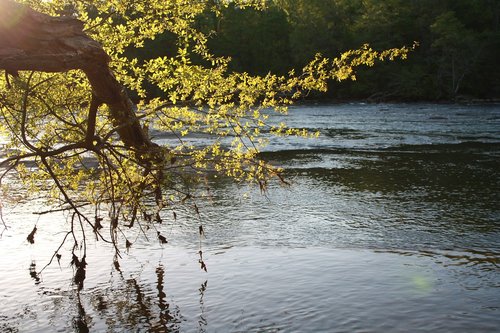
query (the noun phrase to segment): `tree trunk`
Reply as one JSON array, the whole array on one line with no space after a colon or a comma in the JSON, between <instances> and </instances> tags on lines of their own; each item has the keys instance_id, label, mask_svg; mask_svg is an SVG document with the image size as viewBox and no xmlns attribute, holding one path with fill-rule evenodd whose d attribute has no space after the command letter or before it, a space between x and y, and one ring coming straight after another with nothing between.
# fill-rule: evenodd
<instances>
[{"instance_id":1,"label":"tree trunk","mask_svg":"<svg viewBox=\"0 0 500 333\"><path fill-rule=\"evenodd\" d=\"M151 142L148 134L144 132L134 111L134 106L122 85L117 81L108 65L109 57L98 42L92 39L83 32L83 22L71 17L54 17L35 11L27 6L8 0L0 0L0 68L9 73L25 70L48 72L64 72L76 69L82 70L86 75L92 87L92 91L97 101L108 105L110 112L109 116L112 120L122 141L126 146L141 150L155 146Z\"/></svg>"}]
</instances>

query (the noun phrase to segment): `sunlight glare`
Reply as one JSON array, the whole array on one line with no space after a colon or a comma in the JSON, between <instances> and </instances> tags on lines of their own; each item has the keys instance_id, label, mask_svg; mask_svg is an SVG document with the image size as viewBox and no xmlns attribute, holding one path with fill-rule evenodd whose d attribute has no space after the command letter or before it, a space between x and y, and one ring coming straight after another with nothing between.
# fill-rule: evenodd
<instances>
[{"instance_id":1,"label":"sunlight glare","mask_svg":"<svg viewBox=\"0 0 500 333\"><path fill-rule=\"evenodd\" d=\"M28 8L24 6L14 5L2 0L0 0L0 31L4 31L15 25L25 14Z\"/></svg>"}]
</instances>

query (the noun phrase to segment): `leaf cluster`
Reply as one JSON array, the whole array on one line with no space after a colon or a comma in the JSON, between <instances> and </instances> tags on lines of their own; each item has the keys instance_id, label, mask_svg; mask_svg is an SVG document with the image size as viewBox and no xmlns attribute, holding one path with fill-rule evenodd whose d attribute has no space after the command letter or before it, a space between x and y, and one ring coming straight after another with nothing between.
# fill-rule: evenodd
<instances>
[{"instance_id":1,"label":"leaf cluster","mask_svg":"<svg viewBox=\"0 0 500 333\"><path fill-rule=\"evenodd\" d=\"M23 1L38 10L54 15L71 15L84 22L86 33L101 43L111 59L109 65L119 82L137 97L137 114L149 135L159 137L155 151L143 151L124 145L117 134L121 125L109 117L108 106L102 105L98 107L92 143L88 141L89 113L93 100L92 88L81 71L58 73L22 72L9 83L4 79L0 80L0 125L2 134L8 141L4 148L10 152L1 164L5 172L14 171L28 192L47 195L52 208L43 213L68 211L69 229L54 257L60 258L59 250L68 239L73 239L73 258L86 256L86 232L89 228L97 239L112 243L118 254L121 244L131 247L134 241L124 230L135 226L139 234L161 222L160 211L173 210L190 199L197 199L192 184L210 174L221 174L238 180L256 183L264 191L270 178L282 179L281 170L258 158L259 151L266 145L269 135L314 137L318 134L269 122L273 112L286 113L288 106L311 91L325 91L329 80L355 80L358 66L373 66L376 62L406 57L412 48L405 47L378 52L366 45L332 59L317 54L300 72L292 70L283 76L274 74L256 75L228 70L231 58L213 55L208 46L209 37L216 32L198 29L198 18L209 13L218 16L226 6L252 7L260 10L265 7L262 1L113 0L109 1L54 0L50 1ZM130 57L131 50L142 50L147 53L146 44L166 33L176 37L175 49L158 56L137 58ZM77 271L75 282L82 287L85 274L85 264L75 263ZM149 97L147 87L153 86L161 92L160 97ZM193 144L190 139L195 135L205 138L203 145ZM163 143L161 138L174 138ZM103 233L107 226L109 236Z\"/></svg>"}]
</instances>

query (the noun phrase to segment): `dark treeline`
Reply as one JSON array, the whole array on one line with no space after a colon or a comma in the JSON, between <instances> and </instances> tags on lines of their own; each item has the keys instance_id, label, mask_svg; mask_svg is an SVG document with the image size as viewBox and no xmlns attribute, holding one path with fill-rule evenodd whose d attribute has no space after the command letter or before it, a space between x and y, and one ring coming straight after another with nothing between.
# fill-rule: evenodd
<instances>
[{"instance_id":1,"label":"dark treeline","mask_svg":"<svg viewBox=\"0 0 500 333\"><path fill-rule=\"evenodd\" d=\"M406 61L390 62L359 71L356 82L331 83L331 89L325 97L339 99L404 100L451 100L496 99L500 98L500 8L500 0L269 0L269 9L265 11L238 8L234 6L223 9L220 15L211 14L199 19L200 28L206 31L213 31L209 45L215 54L232 56L231 69L256 74L265 74L270 71L277 74L286 73L290 68L300 69L318 52L327 57L336 57L342 52L368 43L375 49L409 46L418 41L419 46ZM149 46L150 53L154 51L156 41ZM219 0L212 0L215 6Z\"/></svg>"}]
</instances>

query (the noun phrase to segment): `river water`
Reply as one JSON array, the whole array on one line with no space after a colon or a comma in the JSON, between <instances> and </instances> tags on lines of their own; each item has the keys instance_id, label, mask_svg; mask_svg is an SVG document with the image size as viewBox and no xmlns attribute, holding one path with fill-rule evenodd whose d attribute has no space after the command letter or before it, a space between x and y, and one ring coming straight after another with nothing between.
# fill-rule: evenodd
<instances>
[{"instance_id":1,"label":"river water","mask_svg":"<svg viewBox=\"0 0 500 333\"><path fill-rule=\"evenodd\" d=\"M54 244L63 238L59 231L65 228L65 217L33 216L29 211L42 209L43 203L32 201L11 206L4 201L3 216L11 228L4 230L0 239L0 332L84 332L87 326L91 332L492 332L500 329L500 105L478 106L410 104L341 104L292 107L287 121L289 125L321 131L320 137L314 140L291 138L272 139L261 156L285 168L290 187L271 185L266 196L255 189L220 178L210 180L210 196L200 203L200 218L189 211L179 212L177 221L162 224L160 230L170 241L164 246L138 237L129 253L123 253L118 266L113 264L112 249L101 243L91 244L85 289L78 294L71 282L72 270L66 257L48 267L39 278L29 272L43 267L55 251ZM204 227L207 237L200 242L208 272L201 271L198 260L200 222ZM35 244L29 245L25 240L35 223L40 226ZM205 137L188 137L194 144L203 144ZM159 137L159 141L169 144L170 137Z\"/></svg>"}]
</instances>

